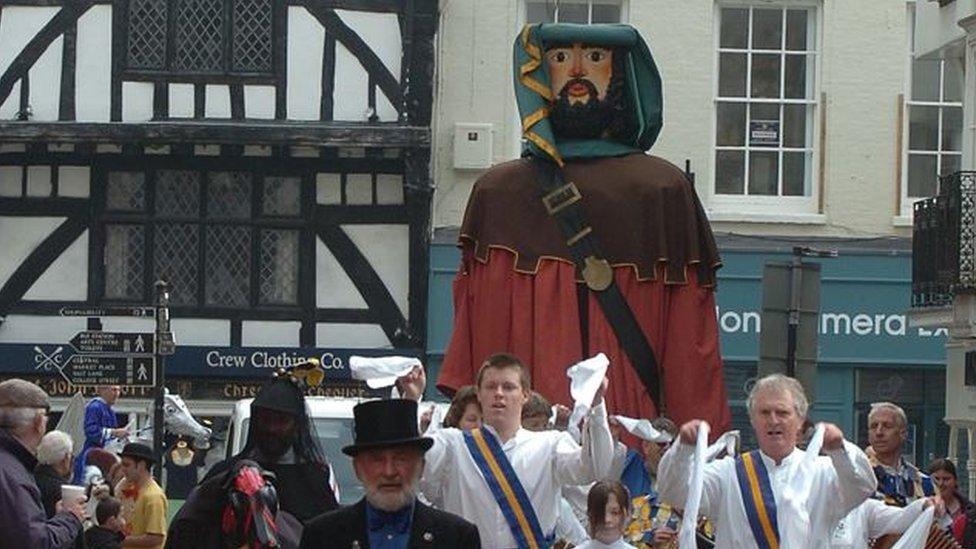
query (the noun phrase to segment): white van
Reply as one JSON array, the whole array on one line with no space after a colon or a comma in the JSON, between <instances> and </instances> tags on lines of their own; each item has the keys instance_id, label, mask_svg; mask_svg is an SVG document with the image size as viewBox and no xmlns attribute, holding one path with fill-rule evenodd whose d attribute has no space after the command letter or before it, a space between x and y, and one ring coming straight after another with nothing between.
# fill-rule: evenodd
<instances>
[{"instance_id":1,"label":"white van","mask_svg":"<svg viewBox=\"0 0 976 549\"><path fill-rule=\"evenodd\" d=\"M364 491L353 471L351 459L341 452L342 447L353 443L353 407L364 400L353 398L307 396L305 400L313 422L320 445L332 467L335 482L338 487L338 498L343 505L357 502L363 495ZM232 457L242 450L246 442L249 427L252 398L237 401L234 406L227 435L226 458Z\"/></svg>"}]
</instances>

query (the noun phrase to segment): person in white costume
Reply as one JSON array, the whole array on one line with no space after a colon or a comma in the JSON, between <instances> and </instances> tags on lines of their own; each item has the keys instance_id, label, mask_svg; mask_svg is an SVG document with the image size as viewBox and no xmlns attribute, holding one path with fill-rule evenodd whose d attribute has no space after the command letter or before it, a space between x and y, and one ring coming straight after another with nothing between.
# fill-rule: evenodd
<instances>
[{"instance_id":1,"label":"person in white costume","mask_svg":"<svg viewBox=\"0 0 976 549\"><path fill-rule=\"evenodd\" d=\"M582 443L578 445L568 433L555 431L531 432L521 427L521 411L530 391L529 371L514 355L498 354L488 358L479 370L476 385L483 414L483 429L495 437L528 497L544 536L553 535L560 508L560 488L565 484L584 484L606 476L614 453L603 396L609 381L605 379L596 394L584 424ZM468 449L463 432L453 427L433 432L434 445L426 454L426 468L420 484L422 493L439 494L445 509L472 522L478 527L483 547L515 548L518 544L485 478ZM423 386L402 384L406 398L422 394Z\"/></svg>"},{"instance_id":2,"label":"person in white costume","mask_svg":"<svg viewBox=\"0 0 976 549\"><path fill-rule=\"evenodd\" d=\"M808 411L808 403L800 383L792 378L776 374L759 379L749 393L747 404L750 420L759 444L759 451L738 458L728 457L705 464L700 512L716 523L716 548L761 548L756 536L778 537L778 547L793 549L829 547L832 531L839 521L874 492L876 480L866 455L855 445L845 440L842 431L834 424L823 425L822 451L827 455L805 460L806 453L796 447ZM694 447L701 421L693 420L684 424L679 431L679 444L673 444L660 462L658 484L661 499L680 505L688 500L688 480L692 475ZM765 469L768 473L768 485L773 501L762 498L764 508L776 510L769 513L772 524L768 530L757 527L759 534L754 532L755 517L750 521L737 472L737 462L755 464L755 470ZM753 497L747 493L750 505L761 498L758 493Z\"/></svg>"},{"instance_id":3,"label":"person in white costume","mask_svg":"<svg viewBox=\"0 0 976 549\"><path fill-rule=\"evenodd\" d=\"M941 502L936 496L917 500L903 508L888 505L878 499L868 499L848 514L834 529L829 547L833 549L869 549L871 541L888 534L903 534L923 512L925 508L931 505L941 506Z\"/></svg>"},{"instance_id":4,"label":"person in white costume","mask_svg":"<svg viewBox=\"0 0 976 549\"><path fill-rule=\"evenodd\" d=\"M619 480L603 480L594 484L588 493L587 502L587 511L590 528L591 539L577 546L576 549L637 549L633 545L626 543L622 538L630 512L630 496L625 486Z\"/></svg>"}]
</instances>

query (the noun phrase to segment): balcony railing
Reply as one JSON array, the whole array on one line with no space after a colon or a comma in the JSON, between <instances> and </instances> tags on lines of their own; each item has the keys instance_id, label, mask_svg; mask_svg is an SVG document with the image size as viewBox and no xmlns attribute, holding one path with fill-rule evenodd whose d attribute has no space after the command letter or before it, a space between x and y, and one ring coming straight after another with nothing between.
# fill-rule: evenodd
<instances>
[{"instance_id":1,"label":"balcony railing","mask_svg":"<svg viewBox=\"0 0 976 549\"><path fill-rule=\"evenodd\" d=\"M950 305L955 294L976 291L976 209L976 171L959 172L940 178L939 192L937 196L919 201L914 204L912 286L912 307L930 307Z\"/></svg>"}]
</instances>

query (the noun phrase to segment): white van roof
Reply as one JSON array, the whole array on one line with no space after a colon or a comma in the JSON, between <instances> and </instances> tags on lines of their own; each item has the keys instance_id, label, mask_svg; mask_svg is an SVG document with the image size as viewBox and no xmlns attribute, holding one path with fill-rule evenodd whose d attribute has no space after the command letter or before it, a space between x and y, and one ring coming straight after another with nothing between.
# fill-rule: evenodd
<instances>
[{"instance_id":1,"label":"white van roof","mask_svg":"<svg viewBox=\"0 0 976 549\"><path fill-rule=\"evenodd\" d=\"M311 418L353 418L353 409L355 405L372 399L364 399L341 397L311 396L306 396L305 400ZM233 416L242 418L250 416L250 410L253 397L236 401Z\"/></svg>"}]
</instances>

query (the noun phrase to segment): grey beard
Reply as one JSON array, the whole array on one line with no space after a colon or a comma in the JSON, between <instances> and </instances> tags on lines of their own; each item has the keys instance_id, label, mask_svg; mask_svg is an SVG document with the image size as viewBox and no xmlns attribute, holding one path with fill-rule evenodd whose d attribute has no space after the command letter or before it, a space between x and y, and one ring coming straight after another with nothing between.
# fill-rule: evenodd
<instances>
[{"instance_id":1,"label":"grey beard","mask_svg":"<svg viewBox=\"0 0 976 549\"><path fill-rule=\"evenodd\" d=\"M393 512L400 511L414 502L419 492L419 474L417 478L411 479L410 483L404 485L401 491L397 494L381 494L379 490L367 488L365 495L367 502L375 508L387 512Z\"/></svg>"}]
</instances>

